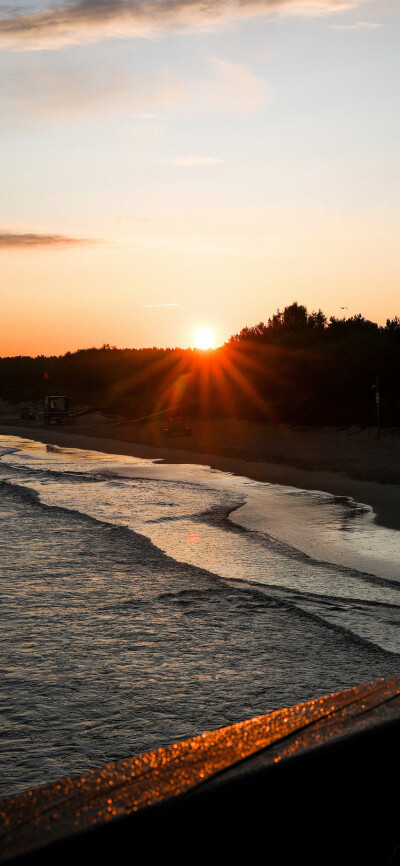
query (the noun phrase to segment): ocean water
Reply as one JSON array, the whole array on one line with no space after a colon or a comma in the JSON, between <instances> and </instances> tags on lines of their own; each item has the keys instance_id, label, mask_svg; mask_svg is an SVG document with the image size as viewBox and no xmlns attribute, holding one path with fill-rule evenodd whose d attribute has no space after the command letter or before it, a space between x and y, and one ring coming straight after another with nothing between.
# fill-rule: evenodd
<instances>
[{"instance_id":1,"label":"ocean water","mask_svg":"<svg viewBox=\"0 0 400 866\"><path fill-rule=\"evenodd\" d=\"M376 526L371 509L350 499L256 482L199 466L174 465L47 445L4 435L0 439L1 716L1 792L2 796L310 698L396 672L400 670L400 532Z\"/></svg>"}]
</instances>

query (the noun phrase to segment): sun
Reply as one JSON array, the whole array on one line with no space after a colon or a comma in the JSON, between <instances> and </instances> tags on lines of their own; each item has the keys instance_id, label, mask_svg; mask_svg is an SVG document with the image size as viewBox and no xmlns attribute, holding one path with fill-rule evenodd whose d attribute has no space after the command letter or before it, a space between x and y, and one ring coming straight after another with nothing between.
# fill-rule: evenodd
<instances>
[{"instance_id":1,"label":"sun","mask_svg":"<svg viewBox=\"0 0 400 866\"><path fill-rule=\"evenodd\" d=\"M215 342L215 337L213 332L211 329L203 327L198 329L195 333L194 338L196 348L200 349L205 350L209 349L213 347Z\"/></svg>"}]
</instances>

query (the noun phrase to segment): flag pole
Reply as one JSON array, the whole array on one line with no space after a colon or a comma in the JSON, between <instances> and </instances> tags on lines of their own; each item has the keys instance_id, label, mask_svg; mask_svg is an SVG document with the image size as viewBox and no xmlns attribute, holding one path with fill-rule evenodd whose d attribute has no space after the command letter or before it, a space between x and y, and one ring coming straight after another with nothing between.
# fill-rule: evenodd
<instances>
[{"instance_id":1,"label":"flag pole","mask_svg":"<svg viewBox=\"0 0 400 866\"><path fill-rule=\"evenodd\" d=\"M376 401L377 419L377 440L380 441L380 404L379 383L379 379L377 375L376 380L376 388L375 397Z\"/></svg>"}]
</instances>

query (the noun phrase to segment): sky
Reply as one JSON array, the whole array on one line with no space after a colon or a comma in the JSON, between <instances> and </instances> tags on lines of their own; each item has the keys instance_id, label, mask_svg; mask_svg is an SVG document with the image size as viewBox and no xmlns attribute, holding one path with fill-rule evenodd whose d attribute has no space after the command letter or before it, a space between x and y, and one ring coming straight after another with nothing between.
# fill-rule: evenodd
<instances>
[{"instance_id":1,"label":"sky","mask_svg":"<svg viewBox=\"0 0 400 866\"><path fill-rule=\"evenodd\" d=\"M0 0L0 282L1 288L0 355L57 354L106 343L120 347L192 346L198 328L211 328L218 346L245 326L266 320L293 300L337 317L359 313L381 324L400 313L400 146L400 78L399 74L400 4L396 0L117 0Z\"/></svg>"}]
</instances>

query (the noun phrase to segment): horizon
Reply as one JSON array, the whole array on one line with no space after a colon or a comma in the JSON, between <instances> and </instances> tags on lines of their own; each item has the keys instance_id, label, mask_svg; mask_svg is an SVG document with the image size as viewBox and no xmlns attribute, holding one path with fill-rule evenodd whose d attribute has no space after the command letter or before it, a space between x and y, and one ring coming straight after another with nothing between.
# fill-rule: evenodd
<instances>
[{"instance_id":1,"label":"horizon","mask_svg":"<svg viewBox=\"0 0 400 866\"><path fill-rule=\"evenodd\" d=\"M48 358L60 358L81 352L98 351L113 351L128 352L132 351L191 352L200 355L217 352L231 344L232 339L248 329L257 328L260 324L268 329L272 323L273 314L267 320L243 325L236 334L231 334L223 343L203 345L194 342L193 345L181 346L171 344L164 346L157 345L131 346L117 346L106 342L98 345L79 346L73 350L67 349L63 352L46 355L42 352L35 355L23 354L10 355L0 354L0 359L24 357L33 359ZM344 313L340 316L325 317L326 321L323 330L328 329L331 323L330 319L339 322L351 322L360 317L367 323L374 325L384 332L390 322L400 322L400 316L396 315L391 319L386 317L383 325L368 319L359 312L347 317ZM318 312L324 315L324 311L320 309L311 311L295 301L285 309L289 309L294 306L303 307L308 315L314 315ZM200 329L193 336L194 341L200 331L205 331L211 334L208 329ZM284 312L278 309L276 313Z\"/></svg>"},{"instance_id":2,"label":"horizon","mask_svg":"<svg viewBox=\"0 0 400 866\"><path fill-rule=\"evenodd\" d=\"M0 224L0 275L4 288L0 357L58 355L104 344L120 347L193 347L196 331L210 329L217 348L243 328L264 320L299 296L310 311L322 308L328 317L360 314L382 326L397 315L400 260L397 244L400 184L397 145L399 126L397 64L400 12L393 0L256 0L251 5L221 0L217 3L129 1L123 7L110 1L25 0L14 13L6 0L0 0L0 35L3 196Z\"/></svg>"}]
</instances>

